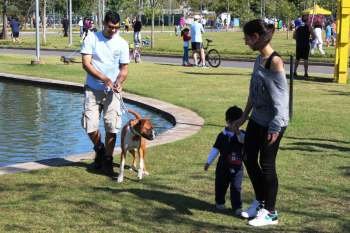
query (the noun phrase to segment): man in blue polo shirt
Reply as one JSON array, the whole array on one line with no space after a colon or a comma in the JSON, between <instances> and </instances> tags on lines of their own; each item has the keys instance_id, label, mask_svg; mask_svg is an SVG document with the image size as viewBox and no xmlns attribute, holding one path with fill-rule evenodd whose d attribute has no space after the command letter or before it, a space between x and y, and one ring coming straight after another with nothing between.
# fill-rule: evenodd
<instances>
[{"instance_id":1,"label":"man in blue polo shirt","mask_svg":"<svg viewBox=\"0 0 350 233\"><path fill-rule=\"evenodd\" d=\"M103 171L106 175L113 175L113 153L116 140L116 133L118 133L121 127L120 93L124 82L127 79L129 58L129 47L127 42L118 35L118 31L120 27L120 16L115 12L107 12L104 21L104 27L103 31L89 33L85 39L81 49L83 67L87 73L85 88L85 101L82 122L85 129L94 145L96 156L94 162L94 167ZM99 121L101 112L103 112L104 125L106 133L105 144L101 143L101 135L99 131Z\"/></svg>"}]
</instances>

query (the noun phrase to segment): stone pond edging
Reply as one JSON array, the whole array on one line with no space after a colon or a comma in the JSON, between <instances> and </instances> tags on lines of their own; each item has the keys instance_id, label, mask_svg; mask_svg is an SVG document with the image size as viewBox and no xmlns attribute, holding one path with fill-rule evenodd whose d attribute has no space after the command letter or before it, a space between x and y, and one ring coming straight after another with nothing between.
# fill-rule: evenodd
<instances>
[{"instance_id":1,"label":"stone pond edging","mask_svg":"<svg viewBox=\"0 0 350 233\"><path fill-rule=\"evenodd\" d=\"M155 146L180 140L195 134L201 129L204 123L204 119L202 118L196 113L188 109L184 108L162 101L129 93L123 93L123 96L126 101L140 106L156 112L174 124L174 127L157 136L155 140L148 142L148 146ZM21 163L0 167L0 175L42 169L50 167L63 166L82 161L83 160L88 160L93 159L94 155L93 151L88 153L73 155L67 157L47 159L31 162ZM47 87L61 88L67 90L83 91L83 84L64 81L29 76L4 73L0 73L0 80L11 81L20 81L24 83L30 83ZM120 148L116 148L115 153L120 153Z\"/></svg>"}]
</instances>

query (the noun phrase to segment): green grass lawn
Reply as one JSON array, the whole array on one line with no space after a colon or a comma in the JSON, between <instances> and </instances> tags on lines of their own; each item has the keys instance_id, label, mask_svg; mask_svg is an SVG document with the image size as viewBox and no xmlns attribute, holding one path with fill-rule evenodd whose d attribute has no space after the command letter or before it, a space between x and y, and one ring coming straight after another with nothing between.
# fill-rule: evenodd
<instances>
[{"instance_id":1,"label":"green grass lawn","mask_svg":"<svg viewBox=\"0 0 350 233\"><path fill-rule=\"evenodd\" d=\"M216 212L213 208L214 198L214 163L206 174L203 170L204 163L217 134L224 124L224 113L227 107L234 105L244 106L248 90L250 70L226 68L210 69L184 68L180 66L143 63L130 65L130 73L125 87L126 91L167 101L177 105L192 109L205 119L205 125L199 133L187 139L160 146L149 148L147 160L151 175L140 182L136 180L136 174L127 170L124 184L119 184L106 177L87 170L88 161L69 166L17 174L0 176L0 232L210 232L350 232L349 198L350 186L350 126L349 122L350 104L350 85L339 85L334 83L296 80L294 90L294 117L282 141L277 160L277 170L279 177L279 191L277 203L280 219L280 225L256 229L247 226L247 221L233 217L229 211ZM34 66L28 65L30 58L0 55L0 72L16 73L77 82L84 82L84 73L79 64L63 65L57 58L45 57L46 65ZM253 192L248 178L245 174L243 185L244 208L253 199ZM330 79L322 78L324 82Z\"/></svg>"},{"instance_id":2,"label":"green grass lawn","mask_svg":"<svg viewBox=\"0 0 350 233\"><path fill-rule=\"evenodd\" d=\"M255 58L256 54L249 49L244 43L242 32L208 32L204 34L204 38L208 38L214 40L213 47L219 51L223 58ZM174 32L160 32L155 34L155 48L151 49L146 47L142 49L144 53L153 54L183 55L183 43L180 37L175 36ZM295 42L292 38L290 33L290 39L287 39L287 32L276 32L272 41L273 48L277 51L288 61L290 55L295 55ZM68 38L65 38L57 34L48 34L47 39L47 44L42 46L42 48L69 49L68 44ZM22 37L21 44L13 44L11 40L0 40L0 47L22 47L31 48L35 47L35 39L34 35ZM318 53L310 57L311 61L321 62L320 61L333 63L335 50L334 47L324 48L326 52L326 56L322 56ZM72 49L78 49L80 46L80 38L78 35L74 35ZM132 33L123 33L122 31L121 35L130 42L132 42ZM150 37L149 33L143 33L142 37Z\"/></svg>"}]
</instances>

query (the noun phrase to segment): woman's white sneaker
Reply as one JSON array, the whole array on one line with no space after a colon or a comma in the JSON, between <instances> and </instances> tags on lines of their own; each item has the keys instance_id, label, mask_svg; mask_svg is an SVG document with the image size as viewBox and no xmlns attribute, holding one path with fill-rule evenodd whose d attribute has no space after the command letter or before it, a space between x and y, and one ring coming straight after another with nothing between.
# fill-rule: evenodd
<instances>
[{"instance_id":1,"label":"woman's white sneaker","mask_svg":"<svg viewBox=\"0 0 350 233\"><path fill-rule=\"evenodd\" d=\"M260 202L256 200L254 200L251 204L249 208L244 211L242 211L241 216L244 218L252 218L256 217L258 212L261 207L262 209L262 206Z\"/></svg>"},{"instance_id":2,"label":"woman's white sneaker","mask_svg":"<svg viewBox=\"0 0 350 233\"><path fill-rule=\"evenodd\" d=\"M249 221L248 222L249 225L258 227L260 226L273 225L278 224L278 218L277 211L275 211L272 213L267 210L263 208L259 210L257 216L253 219Z\"/></svg>"}]
</instances>

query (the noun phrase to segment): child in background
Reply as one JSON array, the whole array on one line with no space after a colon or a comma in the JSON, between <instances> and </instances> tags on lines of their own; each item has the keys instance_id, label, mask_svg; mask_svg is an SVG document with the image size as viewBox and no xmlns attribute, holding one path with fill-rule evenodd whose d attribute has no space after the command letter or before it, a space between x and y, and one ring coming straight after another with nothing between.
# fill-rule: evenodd
<instances>
[{"instance_id":1,"label":"child in background","mask_svg":"<svg viewBox=\"0 0 350 233\"><path fill-rule=\"evenodd\" d=\"M185 28L181 31L181 35L183 39L183 46L184 50L183 57L183 61L182 65L185 66L192 66L189 61L189 43L191 39L190 33L189 32L189 28Z\"/></svg>"},{"instance_id":2,"label":"child in background","mask_svg":"<svg viewBox=\"0 0 350 233\"><path fill-rule=\"evenodd\" d=\"M334 20L331 25L332 31L332 46L335 46L336 44L336 39L337 35L336 30L337 32L336 28L336 24Z\"/></svg>"},{"instance_id":3,"label":"child in background","mask_svg":"<svg viewBox=\"0 0 350 233\"><path fill-rule=\"evenodd\" d=\"M329 47L331 42L332 30L330 23L326 26L326 47Z\"/></svg>"},{"instance_id":4,"label":"child in background","mask_svg":"<svg viewBox=\"0 0 350 233\"><path fill-rule=\"evenodd\" d=\"M203 170L207 171L210 165L215 159L220 154L217 164L215 182L215 196L216 208L221 210L225 208L225 196L229 185L230 187L230 196L232 209L235 216L241 216L242 209L241 191L241 187L243 176L243 167L242 160L243 154L244 132L236 128L233 132L228 129L232 127L232 123L234 122L242 116L242 109L236 106L228 108L225 114L227 126L224 129L217 137L216 141L210 152L206 163Z\"/></svg>"}]
</instances>

